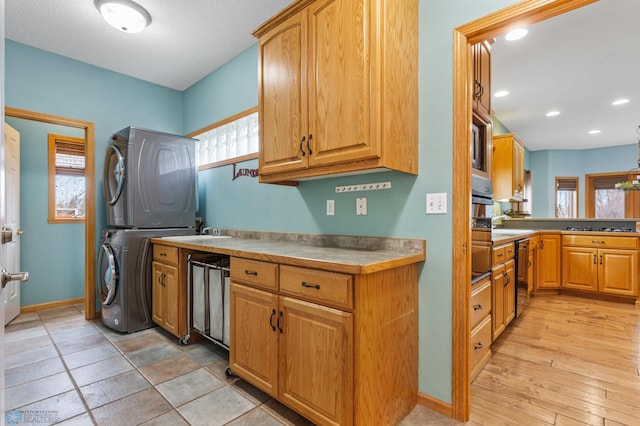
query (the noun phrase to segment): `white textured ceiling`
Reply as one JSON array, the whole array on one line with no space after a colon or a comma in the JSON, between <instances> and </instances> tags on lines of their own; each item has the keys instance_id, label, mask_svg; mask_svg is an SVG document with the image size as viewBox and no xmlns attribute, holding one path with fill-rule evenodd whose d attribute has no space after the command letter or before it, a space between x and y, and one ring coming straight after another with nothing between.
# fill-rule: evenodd
<instances>
[{"instance_id":1,"label":"white textured ceiling","mask_svg":"<svg viewBox=\"0 0 640 426\"><path fill-rule=\"evenodd\" d=\"M579 149L636 143L636 127L640 124L640 84L639 79L640 39L637 22L640 18L640 0L602 0L591 5L531 26L529 35L521 41L508 44L500 37L493 45L493 90L509 89L511 96L492 100L495 115L512 131L519 135L530 150L551 149ZM254 43L251 31L288 4L293 0L137 0L152 15L153 23L143 32L136 35L121 33L104 22L91 0L6 0L6 37L15 41L178 90L184 90ZM626 105L612 108L611 101L623 95L632 101ZM551 119L544 116L549 109L558 109L562 114ZM594 136L586 133L594 127L603 132Z\"/></svg>"},{"instance_id":2,"label":"white textured ceiling","mask_svg":"<svg viewBox=\"0 0 640 426\"><path fill-rule=\"evenodd\" d=\"M95 7L93 0L5 0L5 35L8 39L134 77L179 90L184 90L256 42L250 32L293 1L286 0L135 0L152 15L152 24L140 34L127 34L114 29L105 22Z\"/></svg>"},{"instance_id":3,"label":"white textured ceiling","mask_svg":"<svg viewBox=\"0 0 640 426\"><path fill-rule=\"evenodd\" d=\"M522 40L509 42L500 37L494 43L492 51L492 91L509 90L510 95L503 98L492 98L492 106L496 117L510 130L516 133L530 150L555 149L584 149L637 143L636 130L640 124L640 35L638 28L640 16L640 0L601 0L595 3L529 27L529 34ZM627 105L612 106L611 102L620 97L631 99ZM562 114L551 118L544 116L549 110L558 110ZM601 134L589 135L587 131L600 128ZM630 164L636 163L632 157Z\"/></svg>"}]
</instances>

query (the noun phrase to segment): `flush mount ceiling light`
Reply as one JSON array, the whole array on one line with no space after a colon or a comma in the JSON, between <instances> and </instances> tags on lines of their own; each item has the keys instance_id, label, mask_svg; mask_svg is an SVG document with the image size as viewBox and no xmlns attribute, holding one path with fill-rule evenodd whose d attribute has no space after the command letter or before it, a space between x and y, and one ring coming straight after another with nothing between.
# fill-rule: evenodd
<instances>
[{"instance_id":1,"label":"flush mount ceiling light","mask_svg":"<svg viewBox=\"0 0 640 426\"><path fill-rule=\"evenodd\" d=\"M528 30L524 28L517 28L510 31L506 34L505 39L509 41L513 41L518 40L524 37L528 34Z\"/></svg>"},{"instance_id":2,"label":"flush mount ceiling light","mask_svg":"<svg viewBox=\"0 0 640 426\"><path fill-rule=\"evenodd\" d=\"M601 132L601 130L595 129L593 130L588 131L588 134L593 135L600 134Z\"/></svg>"},{"instance_id":3,"label":"flush mount ceiling light","mask_svg":"<svg viewBox=\"0 0 640 426\"><path fill-rule=\"evenodd\" d=\"M558 111L554 110L546 113L545 116L550 117L558 116L561 113Z\"/></svg>"},{"instance_id":4,"label":"flush mount ceiling light","mask_svg":"<svg viewBox=\"0 0 640 426\"><path fill-rule=\"evenodd\" d=\"M130 0L95 0L94 4L101 14L105 21L115 28L123 32L130 33L138 33L145 29L151 22L151 17L145 9L136 3Z\"/></svg>"},{"instance_id":5,"label":"flush mount ceiling light","mask_svg":"<svg viewBox=\"0 0 640 426\"><path fill-rule=\"evenodd\" d=\"M498 98L507 96L508 94L509 96L509 91L505 90L501 90L494 93L494 97Z\"/></svg>"},{"instance_id":6,"label":"flush mount ceiling light","mask_svg":"<svg viewBox=\"0 0 640 426\"><path fill-rule=\"evenodd\" d=\"M612 102L611 105L618 106L616 105L621 105L625 104L629 102L629 99L623 98L621 99L619 99Z\"/></svg>"}]
</instances>

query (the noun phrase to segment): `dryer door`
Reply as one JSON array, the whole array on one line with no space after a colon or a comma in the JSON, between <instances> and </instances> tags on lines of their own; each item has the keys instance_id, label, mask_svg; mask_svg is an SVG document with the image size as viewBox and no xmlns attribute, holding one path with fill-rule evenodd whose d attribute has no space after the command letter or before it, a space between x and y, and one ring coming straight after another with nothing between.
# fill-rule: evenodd
<instances>
[{"instance_id":1,"label":"dryer door","mask_svg":"<svg viewBox=\"0 0 640 426\"><path fill-rule=\"evenodd\" d=\"M108 205L114 205L118 200L122 193L123 188L126 176L125 171L126 171L124 158L119 148L115 145L111 144L107 150L104 167L104 198Z\"/></svg>"},{"instance_id":2,"label":"dryer door","mask_svg":"<svg viewBox=\"0 0 640 426\"><path fill-rule=\"evenodd\" d=\"M98 259L99 287L99 294L101 302L105 306L109 306L114 301L116 293L119 276L117 263L115 254L112 247L107 242L101 246Z\"/></svg>"}]
</instances>

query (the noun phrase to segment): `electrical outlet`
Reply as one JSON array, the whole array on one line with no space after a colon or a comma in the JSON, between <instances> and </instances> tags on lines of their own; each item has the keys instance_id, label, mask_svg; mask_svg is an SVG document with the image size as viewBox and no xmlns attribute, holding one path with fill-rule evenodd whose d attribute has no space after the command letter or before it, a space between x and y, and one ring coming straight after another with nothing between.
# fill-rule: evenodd
<instances>
[{"instance_id":1,"label":"electrical outlet","mask_svg":"<svg viewBox=\"0 0 640 426\"><path fill-rule=\"evenodd\" d=\"M335 215L335 200L327 200L326 203L326 214L327 216L331 216Z\"/></svg>"},{"instance_id":2,"label":"electrical outlet","mask_svg":"<svg viewBox=\"0 0 640 426\"><path fill-rule=\"evenodd\" d=\"M360 198L356 198L356 215L360 216L363 215L367 215L367 198L365 197L358 197Z\"/></svg>"},{"instance_id":3,"label":"electrical outlet","mask_svg":"<svg viewBox=\"0 0 640 426\"><path fill-rule=\"evenodd\" d=\"M426 214L447 214L447 193L433 193L431 194L426 194Z\"/></svg>"}]
</instances>

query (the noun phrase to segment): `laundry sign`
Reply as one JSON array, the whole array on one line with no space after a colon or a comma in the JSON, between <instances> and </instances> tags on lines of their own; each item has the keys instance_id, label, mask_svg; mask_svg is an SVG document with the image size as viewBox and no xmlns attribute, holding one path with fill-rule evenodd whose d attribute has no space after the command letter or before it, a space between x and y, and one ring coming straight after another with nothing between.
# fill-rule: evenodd
<instances>
[{"instance_id":1,"label":"laundry sign","mask_svg":"<svg viewBox=\"0 0 640 426\"><path fill-rule=\"evenodd\" d=\"M233 163L233 174L232 181L233 181L240 177L245 176L254 177L254 178L258 176L258 169L256 168L237 168L237 163Z\"/></svg>"}]
</instances>

